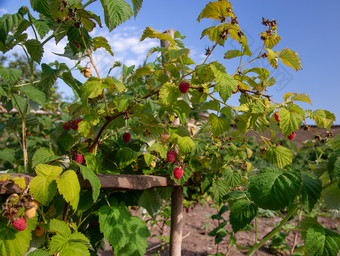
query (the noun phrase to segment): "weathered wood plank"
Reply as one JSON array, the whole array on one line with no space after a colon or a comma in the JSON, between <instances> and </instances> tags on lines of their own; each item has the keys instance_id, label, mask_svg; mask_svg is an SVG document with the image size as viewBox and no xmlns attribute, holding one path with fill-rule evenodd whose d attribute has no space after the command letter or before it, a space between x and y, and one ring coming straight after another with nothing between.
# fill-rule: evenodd
<instances>
[{"instance_id":1,"label":"weathered wood plank","mask_svg":"<svg viewBox=\"0 0 340 256\"><path fill-rule=\"evenodd\" d=\"M175 187L180 186L168 177L157 176L151 175L125 175L103 174L98 174L97 177L99 178L101 185L101 189L108 190L144 190L152 188L161 187ZM25 190L20 188L12 182L0 181L0 194L22 193ZM12 174L8 174L13 178L18 177L24 177L26 181L26 184L28 187L29 181L36 175L32 174L10 173ZM80 183L83 190L91 189L91 186L87 180L81 180ZM191 185L191 182L187 182L186 186Z\"/></svg>"}]
</instances>

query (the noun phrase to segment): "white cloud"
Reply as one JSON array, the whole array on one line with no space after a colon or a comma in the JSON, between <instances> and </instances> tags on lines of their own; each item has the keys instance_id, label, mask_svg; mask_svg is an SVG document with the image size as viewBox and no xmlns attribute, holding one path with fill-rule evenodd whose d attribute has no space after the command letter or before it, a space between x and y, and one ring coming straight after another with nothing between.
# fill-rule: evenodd
<instances>
[{"instance_id":1,"label":"white cloud","mask_svg":"<svg viewBox=\"0 0 340 256\"><path fill-rule=\"evenodd\" d=\"M0 15L8 13L8 10L3 8L0 8Z\"/></svg>"}]
</instances>

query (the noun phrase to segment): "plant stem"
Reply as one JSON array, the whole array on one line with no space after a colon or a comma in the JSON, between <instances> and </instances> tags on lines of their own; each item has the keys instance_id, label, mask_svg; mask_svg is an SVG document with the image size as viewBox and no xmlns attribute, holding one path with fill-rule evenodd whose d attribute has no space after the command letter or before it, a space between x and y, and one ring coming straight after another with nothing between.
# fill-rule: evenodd
<instances>
[{"instance_id":1,"label":"plant stem","mask_svg":"<svg viewBox=\"0 0 340 256\"><path fill-rule=\"evenodd\" d=\"M92 54L89 50L87 46L84 38L83 33L81 33L81 29L80 28L81 37L85 47L87 53L89 57L91 63L94 68L98 78L101 79L100 76L100 75L97 69L95 64L94 63L92 56ZM107 116L108 115L110 114L108 105L107 100L105 95L105 91L103 88L102 94L105 106Z\"/></svg>"},{"instance_id":2,"label":"plant stem","mask_svg":"<svg viewBox=\"0 0 340 256\"><path fill-rule=\"evenodd\" d=\"M286 223L290 218L298 209L301 206L298 204L296 204L288 213L285 218L281 221L279 225L277 226L270 232L265 236L262 239L259 243L255 244L253 248L249 251L248 256L252 255L270 239L278 232L281 230L282 226L286 224Z\"/></svg>"},{"instance_id":3,"label":"plant stem","mask_svg":"<svg viewBox=\"0 0 340 256\"><path fill-rule=\"evenodd\" d=\"M259 243L258 242L258 226L257 215L255 218L255 244Z\"/></svg>"},{"instance_id":4,"label":"plant stem","mask_svg":"<svg viewBox=\"0 0 340 256\"><path fill-rule=\"evenodd\" d=\"M295 232L293 245L291 249L290 254L293 255L295 247L296 247L297 241L298 232ZM302 214L302 208L301 208L298 214L298 221L297 226L299 226L301 220Z\"/></svg>"}]
</instances>

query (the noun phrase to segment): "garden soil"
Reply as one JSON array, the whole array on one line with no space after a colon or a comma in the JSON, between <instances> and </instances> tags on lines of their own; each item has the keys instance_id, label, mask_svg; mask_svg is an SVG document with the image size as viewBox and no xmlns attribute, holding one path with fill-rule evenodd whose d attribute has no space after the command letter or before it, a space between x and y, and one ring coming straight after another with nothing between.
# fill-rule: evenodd
<instances>
[{"instance_id":1,"label":"garden soil","mask_svg":"<svg viewBox=\"0 0 340 256\"><path fill-rule=\"evenodd\" d=\"M182 256L200 256L213 255L220 252L226 255L236 256L248 254L246 250L238 249L236 245L228 248L229 238L226 237L222 242L215 246L214 238L208 235L209 232L219 224L217 220L213 220L209 217L217 213L217 209L212 207L208 203L204 205L199 204L190 208L188 213L184 210L183 214L184 218L182 250ZM169 255L169 249L168 245L162 247L160 241L156 236L160 236L160 229L155 226L150 229L151 237L148 238L147 256L158 255L164 256ZM260 239L273 229L274 226L280 221L280 217L265 217L258 219L258 239ZM255 232L251 231L240 231L235 235L237 244L245 247L254 243L255 236ZM272 255L291 255L288 249L278 250L270 249L270 240L253 255L261 256ZM330 229L340 232L340 219L332 219L318 215L318 222ZM291 247L294 243L295 233L291 232L285 239L286 243ZM110 256L114 255L109 245L106 245L106 249L99 254L102 256ZM296 240L296 246L304 244L299 234ZM132 210L132 214L141 217L139 210ZM169 235L170 231L170 227L166 226L164 234ZM232 230L230 225L227 225L227 229L230 233ZM228 217L228 211L223 216L226 220Z\"/></svg>"}]
</instances>

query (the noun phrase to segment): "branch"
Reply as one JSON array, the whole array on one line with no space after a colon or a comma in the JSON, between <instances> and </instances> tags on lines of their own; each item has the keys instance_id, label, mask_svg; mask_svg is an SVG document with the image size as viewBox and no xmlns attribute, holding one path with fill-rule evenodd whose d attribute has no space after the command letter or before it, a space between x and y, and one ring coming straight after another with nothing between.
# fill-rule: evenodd
<instances>
[{"instance_id":1,"label":"branch","mask_svg":"<svg viewBox=\"0 0 340 256\"><path fill-rule=\"evenodd\" d=\"M154 95L159 93L159 89L154 91L153 91L146 95L136 102L126 108L125 111L115 113L115 114L111 116L107 116L105 122L99 131L96 137L89 148L89 151L91 154L99 143L100 138L102 134L111 121L115 120L117 118L122 115L123 115L136 105L136 104L141 102L141 101L150 97Z\"/></svg>"}]
</instances>

